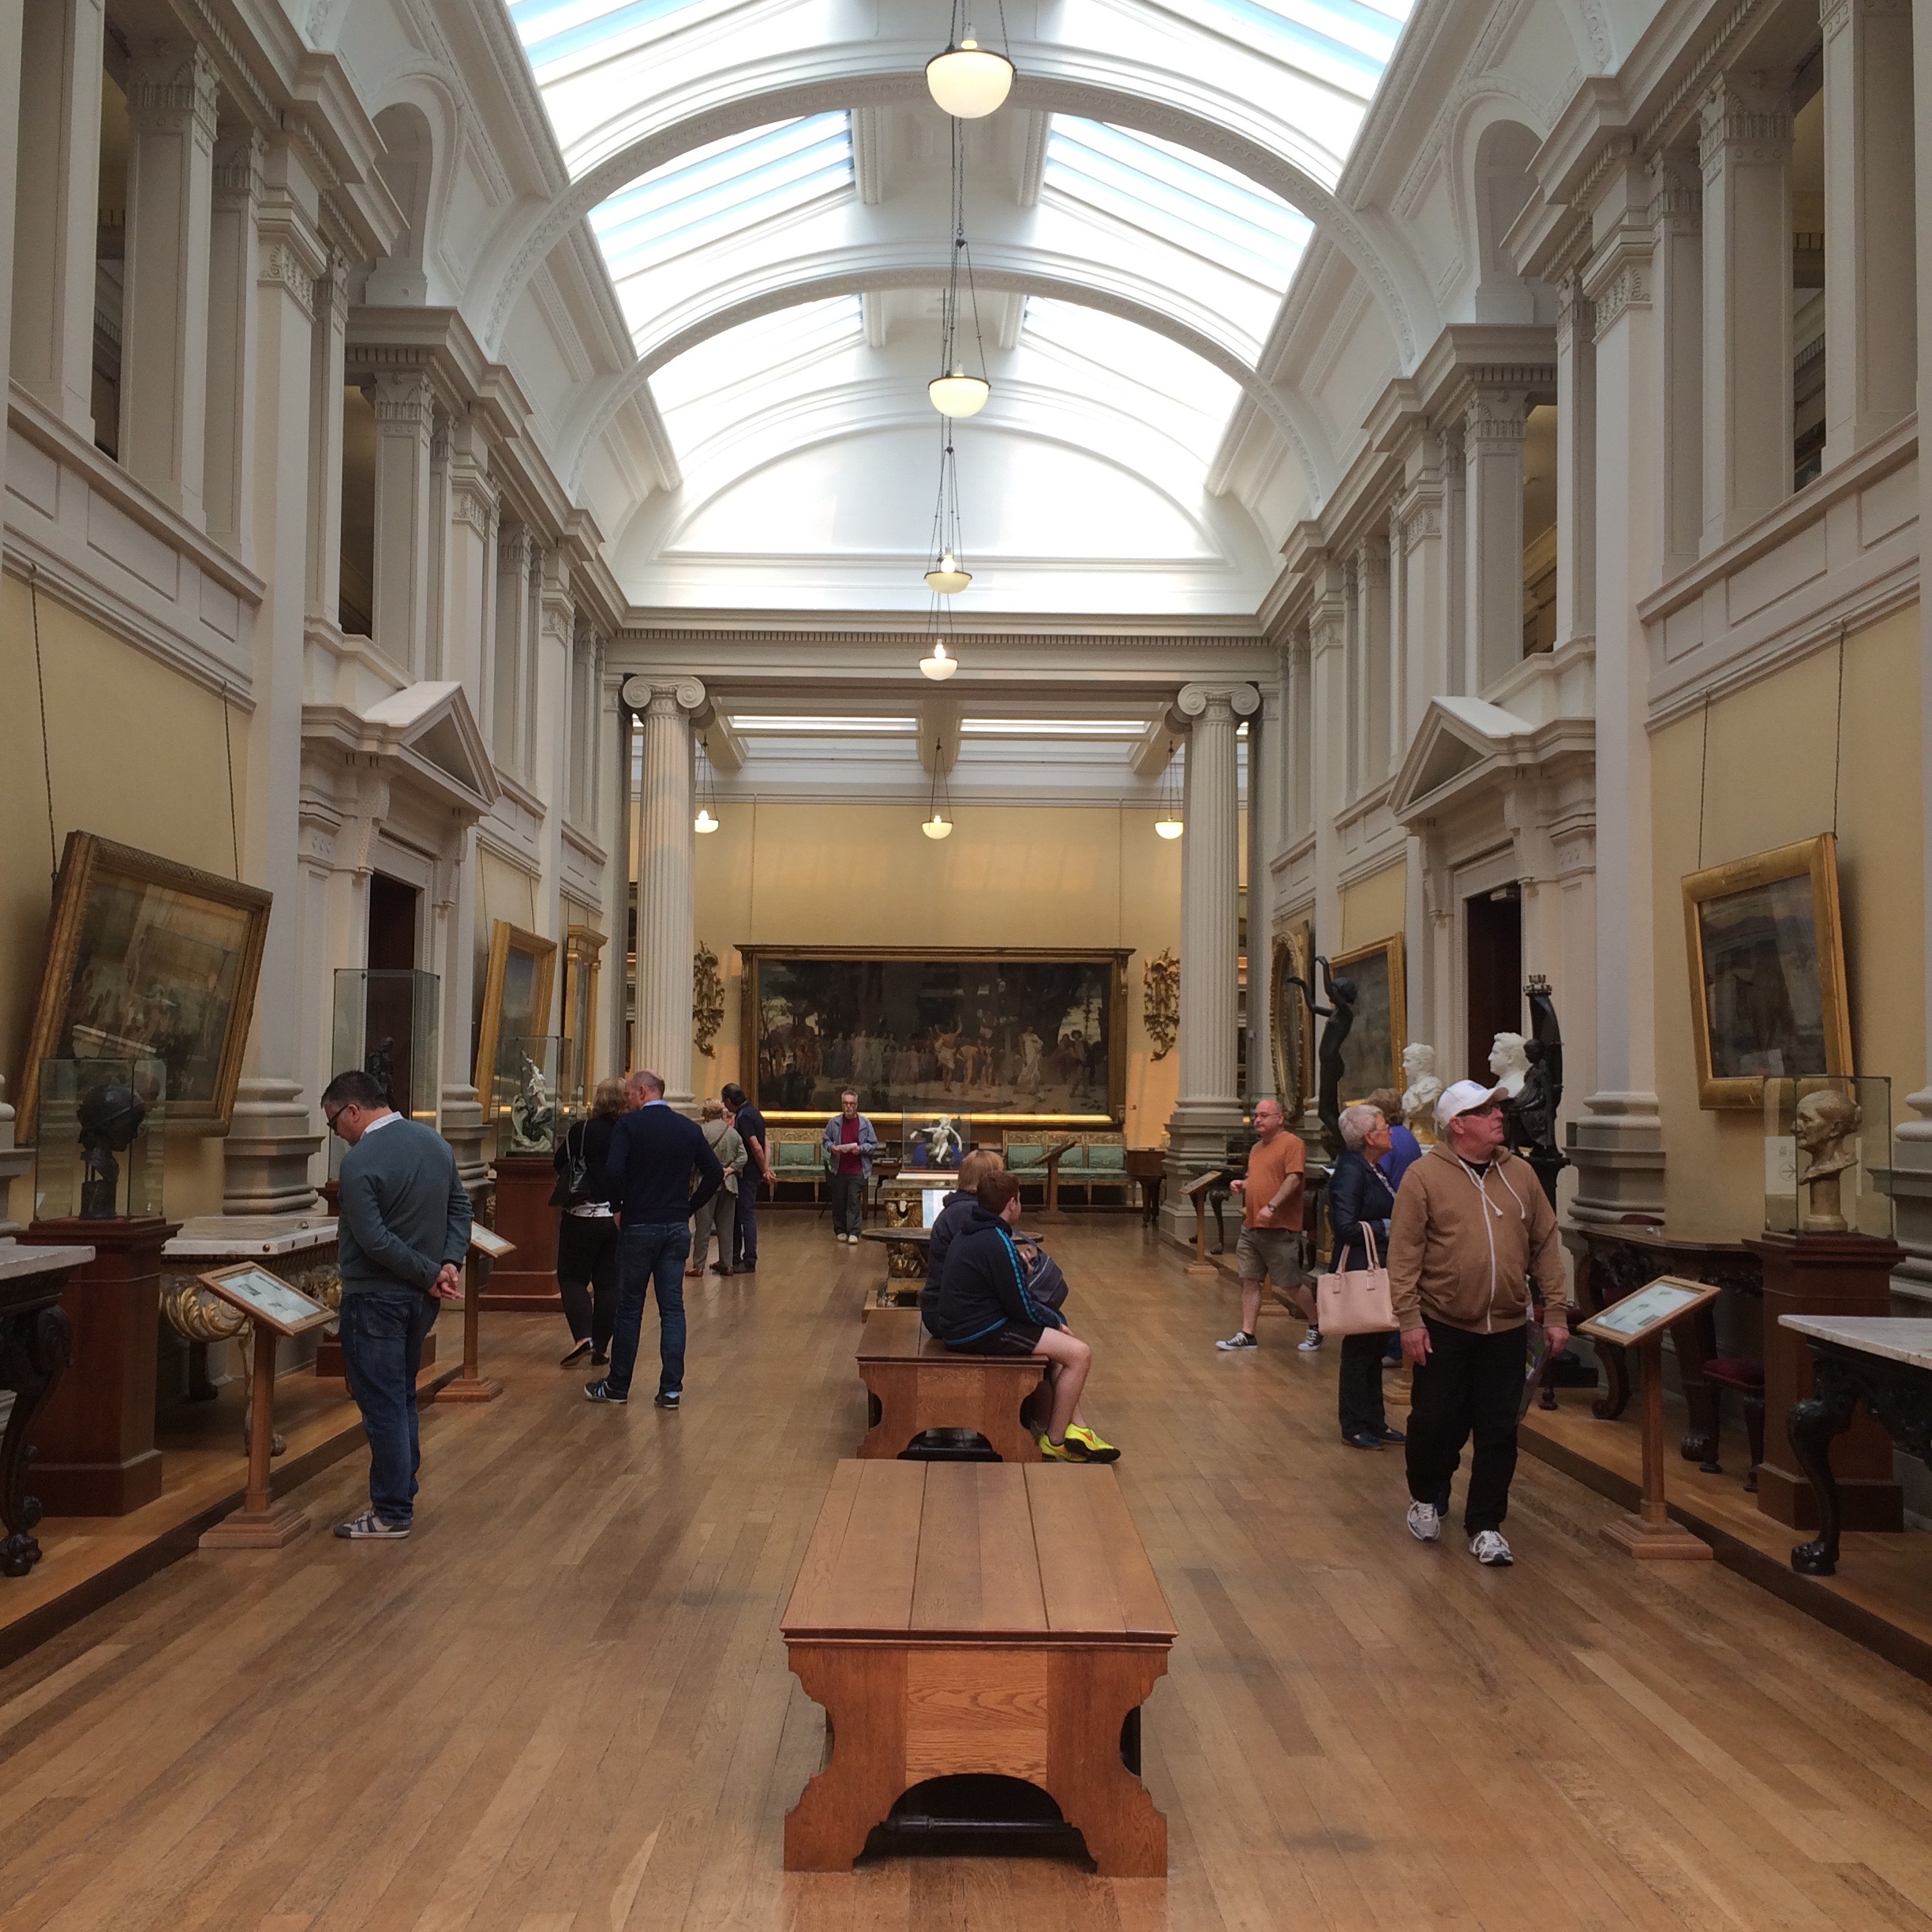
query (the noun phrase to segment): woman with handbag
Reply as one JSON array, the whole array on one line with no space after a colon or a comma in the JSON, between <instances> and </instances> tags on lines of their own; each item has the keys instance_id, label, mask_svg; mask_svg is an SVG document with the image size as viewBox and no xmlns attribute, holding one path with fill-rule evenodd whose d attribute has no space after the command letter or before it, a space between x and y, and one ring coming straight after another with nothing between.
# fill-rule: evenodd
<instances>
[{"instance_id":1,"label":"woman with handbag","mask_svg":"<svg viewBox=\"0 0 1932 1932\"><path fill-rule=\"evenodd\" d=\"M627 1108L623 1080L612 1076L597 1083L590 1116L571 1124L558 1143L553 1158L559 1179L552 1202L563 1208L559 1231L557 1271L560 1293L574 1341L559 1365L571 1367L588 1354L593 1366L608 1362L614 1324L617 1282L618 1229L612 1208L603 1197L603 1177L616 1120Z\"/></svg>"},{"instance_id":2,"label":"woman with handbag","mask_svg":"<svg viewBox=\"0 0 1932 1932\"><path fill-rule=\"evenodd\" d=\"M1357 1103L1341 1110L1338 1124L1344 1146L1329 1178L1328 1206L1334 1239L1330 1274L1317 1284L1322 1332L1342 1335L1339 1383L1339 1423L1343 1442L1368 1451L1406 1440L1386 1422L1380 1377L1382 1357L1395 1324L1385 1260L1395 1193L1376 1164L1390 1149L1390 1131L1384 1115L1373 1106Z\"/></svg>"},{"instance_id":3,"label":"woman with handbag","mask_svg":"<svg viewBox=\"0 0 1932 1932\"><path fill-rule=\"evenodd\" d=\"M744 1143L718 1099L707 1099L701 1104L701 1130L724 1171L721 1189L696 1211L687 1276L695 1278L704 1274L714 1226L718 1239L718 1258L712 1271L726 1276L732 1275L731 1249L739 1178L750 1158Z\"/></svg>"}]
</instances>

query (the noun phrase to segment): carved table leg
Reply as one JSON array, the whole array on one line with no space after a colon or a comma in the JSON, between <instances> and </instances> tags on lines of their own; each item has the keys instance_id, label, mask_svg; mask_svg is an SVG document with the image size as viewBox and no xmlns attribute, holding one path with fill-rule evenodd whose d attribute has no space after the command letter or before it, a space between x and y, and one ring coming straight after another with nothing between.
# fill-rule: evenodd
<instances>
[{"instance_id":1,"label":"carved table leg","mask_svg":"<svg viewBox=\"0 0 1932 1932\"><path fill-rule=\"evenodd\" d=\"M56 1305L23 1312L0 1324L0 1385L12 1388L16 1396L0 1445L0 1518L8 1533L0 1542L0 1574L16 1577L26 1576L42 1553L32 1532L42 1518L39 1500L25 1493L25 1480L33 1451L27 1445L28 1431L73 1357L72 1327L66 1312Z\"/></svg>"},{"instance_id":2,"label":"carved table leg","mask_svg":"<svg viewBox=\"0 0 1932 1932\"><path fill-rule=\"evenodd\" d=\"M1792 1404L1787 1413L1787 1436L1799 1468L1811 1484L1819 1508L1820 1532L1814 1540L1792 1548L1790 1561L1799 1574L1826 1576L1836 1574L1840 1534L1840 1510L1837 1487L1829 1459L1829 1442L1849 1428L1857 1397L1848 1377L1833 1373L1830 1359L1814 1355L1814 1395Z\"/></svg>"},{"instance_id":3,"label":"carved table leg","mask_svg":"<svg viewBox=\"0 0 1932 1932\"><path fill-rule=\"evenodd\" d=\"M1142 1705L1166 1668L1166 1653L1162 1650L1054 1655L1049 1666L1049 1760L1046 1786L1069 1824L1079 1829L1102 1876L1110 1878L1165 1877L1167 1871L1167 1825L1134 1769L1127 1763L1121 1747L1129 1732L1129 1718ZM1138 1725L1131 1728L1137 1747Z\"/></svg>"},{"instance_id":4,"label":"carved table leg","mask_svg":"<svg viewBox=\"0 0 1932 1932\"><path fill-rule=\"evenodd\" d=\"M906 1653L879 1646L789 1646L791 1666L808 1695L826 1709L828 1752L823 1766L809 1781L784 1822L784 1866L787 1870L849 1871L874 1826L884 1823L908 1781L905 1760Z\"/></svg>"}]
</instances>

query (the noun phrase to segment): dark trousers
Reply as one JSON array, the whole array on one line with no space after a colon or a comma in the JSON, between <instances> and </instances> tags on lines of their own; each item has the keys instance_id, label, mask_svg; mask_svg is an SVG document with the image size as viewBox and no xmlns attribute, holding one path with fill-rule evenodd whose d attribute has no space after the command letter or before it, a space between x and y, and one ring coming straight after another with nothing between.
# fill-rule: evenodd
<instances>
[{"instance_id":1,"label":"dark trousers","mask_svg":"<svg viewBox=\"0 0 1932 1932\"><path fill-rule=\"evenodd\" d=\"M682 1275L691 1245L690 1224L682 1221L675 1223L623 1228L620 1238L618 1295L608 1383L613 1394L628 1393L639 1348L643 1306L647 1294L654 1290L658 1303L661 1328L661 1373L658 1393L681 1391L683 1378L687 1326Z\"/></svg>"},{"instance_id":2,"label":"dark trousers","mask_svg":"<svg viewBox=\"0 0 1932 1932\"><path fill-rule=\"evenodd\" d=\"M1432 1354L1414 1372L1406 1447L1406 1473L1412 1499L1435 1504L1445 1492L1458 1466L1462 1446L1473 1437L1473 1450L1463 1518L1467 1533L1500 1530L1507 1514L1509 1489L1517 1459L1517 1440L1526 1365L1526 1329L1520 1327L1488 1334L1471 1333L1424 1317Z\"/></svg>"},{"instance_id":3,"label":"dark trousers","mask_svg":"<svg viewBox=\"0 0 1932 1932\"><path fill-rule=\"evenodd\" d=\"M1386 1425L1382 1383L1382 1359L1388 1337L1383 1332L1346 1335L1341 1339L1339 1382L1339 1428L1345 1436L1365 1430L1378 1434Z\"/></svg>"},{"instance_id":4,"label":"dark trousers","mask_svg":"<svg viewBox=\"0 0 1932 1932\"><path fill-rule=\"evenodd\" d=\"M560 1222L558 1275L560 1294L573 1341L591 1340L594 1354L608 1356L613 1336L618 1285L618 1234L614 1220L605 1217L586 1218L565 1214Z\"/></svg>"},{"instance_id":5,"label":"dark trousers","mask_svg":"<svg viewBox=\"0 0 1932 1932\"><path fill-rule=\"evenodd\" d=\"M732 1252L728 1261L734 1269L755 1269L757 1264L757 1222L756 1211L758 1189L762 1182L749 1168L741 1178L737 1201L737 1212L732 1234Z\"/></svg>"},{"instance_id":6,"label":"dark trousers","mask_svg":"<svg viewBox=\"0 0 1932 1932\"><path fill-rule=\"evenodd\" d=\"M421 1462L415 1386L425 1340L440 1312L440 1301L421 1290L399 1284L390 1288L354 1290L342 1297L339 1328L346 1381L361 1415L371 1452L370 1497L374 1513L391 1526L410 1525Z\"/></svg>"},{"instance_id":7,"label":"dark trousers","mask_svg":"<svg viewBox=\"0 0 1932 1932\"><path fill-rule=\"evenodd\" d=\"M863 1175L833 1175L830 1180L832 1216L835 1234L859 1234L862 1230L864 1192L867 1183Z\"/></svg>"}]
</instances>

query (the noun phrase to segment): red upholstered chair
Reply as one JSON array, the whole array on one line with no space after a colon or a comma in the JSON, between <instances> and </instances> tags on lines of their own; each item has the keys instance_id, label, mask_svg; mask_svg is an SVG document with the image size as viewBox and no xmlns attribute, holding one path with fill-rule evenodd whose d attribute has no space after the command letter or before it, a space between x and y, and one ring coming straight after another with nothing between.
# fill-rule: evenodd
<instances>
[{"instance_id":1,"label":"red upholstered chair","mask_svg":"<svg viewBox=\"0 0 1932 1932\"><path fill-rule=\"evenodd\" d=\"M1747 1492L1754 1493L1758 1488L1758 1470L1764 1453L1765 1372L1762 1364L1745 1358L1713 1357L1703 1365L1704 1377L1713 1391L1713 1409L1721 1423L1721 1391L1727 1388L1737 1390L1741 1396L1751 1466L1743 1485ZM1699 1466L1705 1473L1721 1473L1713 1438L1712 1458Z\"/></svg>"}]
</instances>

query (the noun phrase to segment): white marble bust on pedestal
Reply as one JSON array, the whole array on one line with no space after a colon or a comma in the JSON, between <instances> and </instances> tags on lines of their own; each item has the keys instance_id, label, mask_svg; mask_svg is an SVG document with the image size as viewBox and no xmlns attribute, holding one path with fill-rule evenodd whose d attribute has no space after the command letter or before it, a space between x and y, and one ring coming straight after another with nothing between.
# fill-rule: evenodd
<instances>
[{"instance_id":1,"label":"white marble bust on pedestal","mask_svg":"<svg viewBox=\"0 0 1932 1932\"><path fill-rule=\"evenodd\" d=\"M1427 1043L1413 1043L1405 1047L1402 1057L1402 1070L1406 1086L1401 1099L1404 1118L1409 1128L1420 1136L1433 1137L1435 1104L1443 1085L1436 1072L1436 1050Z\"/></svg>"},{"instance_id":2,"label":"white marble bust on pedestal","mask_svg":"<svg viewBox=\"0 0 1932 1932\"><path fill-rule=\"evenodd\" d=\"M1511 1100L1518 1098L1530 1069L1525 1039L1519 1034L1505 1032L1495 1035L1488 1061L1489 1068Z\"/></svg>"}]
</instances>

